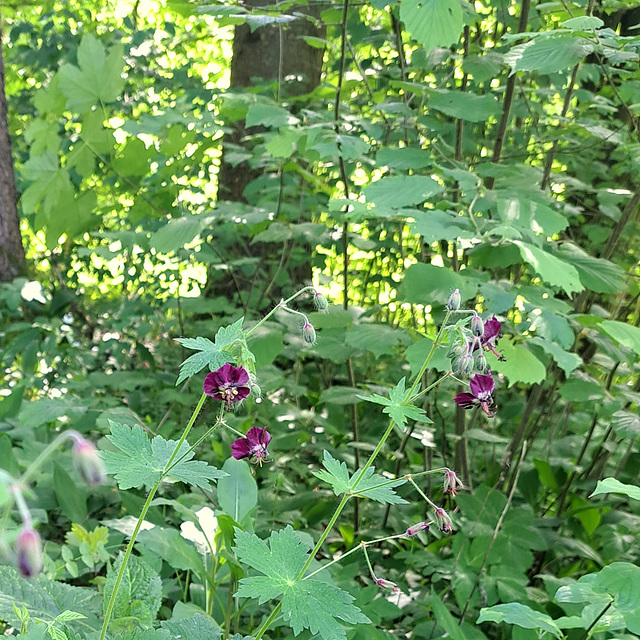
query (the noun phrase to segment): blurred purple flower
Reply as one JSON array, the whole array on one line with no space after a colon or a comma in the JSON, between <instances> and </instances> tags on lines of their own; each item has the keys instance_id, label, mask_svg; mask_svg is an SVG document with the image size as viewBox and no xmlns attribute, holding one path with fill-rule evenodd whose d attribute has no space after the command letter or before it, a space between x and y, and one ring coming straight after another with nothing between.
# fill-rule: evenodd
<instances>
[{"instance_id":1,"label":"blurred purple flower","mask_svg":"<svg viewBox=\"0 0 640 640\"><path fill-rule=\"evenodd\" d=\"M21 575L28 578L38 575L43 570L43 555L41 538L37 532L30 525L25 525L17 538L15 547L18 569Z\"/></svg>"},{"instance_id":2,"label":"blurred purple flower","mask_svg":"<svg viewBox=\"0 0 640 640\"><path fill-rule=\"evenodd\" d=\"M467 409L480 406L487 416L491 417L493 415L490 410L490 407L493 403L492 395L495 385L491 375L476 374L470 381L470 389L471 393L458 393L453 400L462 408Z\"/></svg>"},{"instance_id":3,"label":"blurred purple flower","mask_svg":"<svg viewBox=\"0 0 640 640\"><path fill-rule=\"evenodd\" d=\"M245 437L235 440L231 446L233 457L238 460L245 458L249 458L250 462L260 464L267 458L268 454L267 447L271 439L271 437L266 428L252 427L247 433Z\"/></svg>"},{"instance_id":4,"label":"blurred purple flower","mask_svg":"<svg viewBox=\"0 0 640 640\"><path fill-rule=\"evenodd\" d=\"M248 372L242 367L236 367L228 363L226 363L217 370L208 374L205 378L203 388L206 394L216 399L226 403L228 410L231 406L231 403L239 402L248 396L250 392Z\"/></svg>"},{"instance_id":5,"label":"blurred purple flower","mask_svg":"<svg viewBox=\"0 0 640 640\"><path fill-rule=\"evenodd\" d=\"M447 494L458 495L459 489L463 489L463 483L457 476L455 472L447 468L444 474L444 481L443 485L444 493Z\"/></svg>"}]
</instances>

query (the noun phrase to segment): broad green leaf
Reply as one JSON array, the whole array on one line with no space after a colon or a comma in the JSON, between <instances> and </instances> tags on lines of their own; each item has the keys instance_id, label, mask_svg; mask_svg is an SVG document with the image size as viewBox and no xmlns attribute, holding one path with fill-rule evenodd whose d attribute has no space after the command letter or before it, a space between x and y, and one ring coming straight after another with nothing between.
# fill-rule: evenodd
<instances>
[{"instance_id":1,"label":"broad green leaf","mask_svg":"<svg viewBox=\"0 0 640 640\"><path fill-rule=\"evenodd\" d=\"M462 238L473 238L476 232L472 230L470 220L466 218L453 213L434 209L432 210L417 210L413 216L415 221L411 223L411 228L413 233L420 234L428 244L441 240L453 241Z\"/></svg>"},{"instance_id":2,"label":"broad green leaf","mask_svg":"<svg viewBox=\"0 0 640 640\"><path fill-rule=\"evenodd\" d=\"M628 348L640 355L640 328L622 322L609 320L605 320L598 325L598 328L623 346Z\"/></svg>"},{"instance_id":3,"label":"broad green leaf","mask_svg":"<svg viewBox=\"0 0 640 640\"><path fill-rule=\"evenodd\" d=\"M431 154L426 150L409 147L396 148L384 147L376 153L376 161L379 166L386 166L400 170L416 170L425 168L430 166L434 163Z\"/></svg>"},{"instance_id":4,"label":"broad green leaf","mask_svg":"<svg viewBox=\"0 0 640 640\"><path fill-rule=\"evenodd\" d=\"M215 336L214 342L204 337L190 338L178 338L178 342L188 349L196 350L199 352L187 358L181 365L180 372L176 385L199 372L204 368L208 366L211 371L218 369L227 362L235 362L240 358L245 368L252 363L253 357L247 346L245 335L242 329L244 318L240 318L233 324L219 329Z\"/></svg>"},{"instance_id":5,"label":"broad green leaf","mask_svg":"<svg viewBox=\"0 0 640 640\"><path fill-rule=\"evenodd\" d=\"M334 386L323 390L320 395L319 402L339 405L358 404L360 401L358 394L362 390L358 388L345 386Z\"/></svg>"},{"instance_id":6,"label":"broad green leaf","mask_svg":"<svg viewBox=\"0 0 640 640\"><path fill-rule=\"evenodd\" d=\"M458 42L463 28L463 15L460 3L456 0L403 0L400 5L400 17L413 38L422 44L427 52L436 47L449 47Z\"/></svg>"},{"instance_id":7,"label":"broad green leaf","mask_svg":"<svg viewBox=\"0 0 640 640\"><path fill-rule=\"evenodd\" d=\"M72 628L99 631L101 624L96 615L100 612L100 598L95 590L82 587L78 587L54 581L44 575L28 579L21 577L13 567L0 565L0 618L19 629L21 624L15 614L14 605L19 608L26 607L32 619L38 618L48 623L52 621L65 611L70 610L87 616L77 625L71 624Z\"/></svg>"},{"instance_id":8,"label":"broad green leaf","mask_svg":"<svg viewBox=\"0 0 640 640\"><path fill-rule=\"evenodd\" d=\"M405 358L409 364L412 375L417 375L421 368L427 355L430 351L434 341L428 338L421 337L418 341L408 347L405 352ZM444 372L449 371L451 367L451 363L447 356L447 347L440 346L435 352L430 362L429 369Z\"/></svg>"},{"instance_id":9,"label":"broad green leaf","mask_svg":"<svg viewBox=\"0 0 640 640\"><path fill-rule=\"evenodd\" d=\"M472 93L465 93L455 90L441 90L429 97L427 105L430 109L434 109L454 118L465 120L471 122L484 122L492 117L496 116L500 113L501 109L500 103L490 94L484 95L476 95ZM429 2L434 0L424 0Z\"/></svg>"},{"instance_id":10,"label":"broad green leaf","mask_svg":"<svg viewBox=\"0 0 640 640\"><path fill-rule=\"evenodd\" d=\"M298 118L292 116L288 110L276 105L254 104L249 106L246 118L246 127L260 126L268 126L279 127L287 125L293 125L299 122Z\"/></svg>"},{"instance_id":11,"label":"broad green leaf","mask_svg":"<svg viewBox=\"0 0 640 640\"><path fill-rule=\"evenodd\" d=\"M222 631L219 626L215 624L213 620L201 614L197 613L192 616L187 618L166 620L161 622L161 627L170 633L172 639L198 640L219 640L222 634Z\"/></svg>"},{"instance_id":12,"label":"broad green leaf","mask_svg":"<svg viewBox=\"0 0 640 640\"><path fill-rule=\"evenodd\" d=\"M178 441L164 439L159 435L150 440L140 426L129 427L109 420L111 434L106 438L122 452L100 451L99 453L105 462L108 473L115 476L121 491L143 485L150 488L163 476L163 471L174 451ZM172 479L207 490L212 490L209 481L223 477L225 473L201 461L192 460L195 454L185 440L181 446L175 459L182 459L167 473L166 480Z\"/></svg>"},{"instance_id":13,"label":"broad green leaf","mask_svg":"<svg viewBox=\"0 0 640 640\"><path fill-rule=\"evenodd\" d=\"M598 481L596 488L589 497L591 497L602 494L611 493L619 493L624 494L636 500L640 500L640 487L623 483L614 478L607 478Z\"/></svg>"},{"instance_id":14,"label":"broad green leaf","mask_svg":"<svg viewBox=\"0 0 640 640\"><path fill-rule=\"evenodd\" d=\"M599 18L595 16L588 16L580 16L566 20L561 23L561 27L574 30L581 30L579 31L587 30L598 29L604 25L604 22Z\"/></svg>"},{"instance_id":15,"label":"broad green leaf","mask_svg":"<svg viewBox=\"0 0 640 640\"><path fill-rule=\"evenodd\" d=\"M556 343L565 350L571 349L575 341L575 336L574 332L566 318L562 316L547 310L543 310L541 314L532 316L532 329L535 329L536 333L547 340ZM540 303L544 304L547 300L541 300Z\"/></svg>"},{"instance_id":16,"label":"broad green leaf","mask_svg":"<svg viewBox=\"0 0 640 640\"><path fill-rule=\"evenodd\" d=\"M509 338L503 338L498 342L497 349L504 357L506 361L498 361L493 354L487 354L487 358L491 370L503 374L509 379L509 388L519 381L526 384L534 384L542 382L546 376L546 369L543 363L532 353L524 346L520 344L514 344Z\"/></svg>"},{"instance_id":17,"label":"broad green leaf","mask_svg":"<svg viewBox=\"0 0 640 640\"><path fill-rule=\"evenodd\" d=\"M431 589L431 598L430 600L434 617L437 622L446 632L449 638L453 640L467 640L464 633L456 619L452 615L436 593L433 587Z\"/></svg>"},{"instance_id":18,"label":"broad green leaf","mask_svg":"<svg viewBox=\"0 0 640 640\"><path fill-rule=\"evenodd\" d=\"M375 473L373 467L369 467L357 484L353 495L365 497L384 504L407 504L405 500L396 495L392 488L405 484L406 480L402 478L392 482ZM357 470L351 477L345 462L340 462L332 457L326 450L322 461L326 471L316 471L314 475L330 484L336 496L351 492L355 484L355 480L360 478L361 472Z\"/></svg>"},{"instance_id":19,"label":"broad green leaf","mask_svg":"<svg viewBox=\"0 0 640 640\"><path fill-rule=\"evenodd\" d=\"M308 558L309 549L301 543L300 537L289 525L284 530L272 531L268 544L256 536L236 529L236 554L241 561L264 575L241 578L237 597L257 598L262 603L281 596L283 619L289 623L297 636L303 629L309 629L312 634L319 634L325 640L346 640L346 634L338 619L350 624L370 623L369 619L353 604L354 597L335 586L313 579L300 580L299 576Z\"/></svg>"},{"instance_id":20,"label":"broad green leaf","mask_svg":"<svg viewBox=\"0 0 640 640\"><path fill-rule=\"evenodd\" d=\"M602 398L606 395L606 391L598 383L586 380L577 379L573 379L567 381L559 387L558 392L564 400L574 402L592 402Z\"/></svg>"},{"instance_id":21,"label":"broad green leaf","mask_svg":"<svg viewBox=\"0 0 640 640\"><path fill-rule=\"evenodd\" d=\"M363 192L369 202L373 202L377 208L384 208L399 209L405 206L419 204L428 200L443 190L442 186L430 177L424 176L395 176L391 177L384 177L364 188Z\"/></svg>"},{"instance_id":22,"label":"broad green leaf","mask_svg":"<svg viewBox=\"0 0 640 640\"><path fill-rule=\"evenodd\" d=\"M179 218L169 219L167 223L152 234L149 241L150 246L163 253L169 253L177 250L192 242L197 235L211 224L218 216L210 214L204 215L185 215Z\"/></svg>"},{"instance_id":23,"label":"broad green leaf","mask_svg":"<svg viewBox=\"0 0 640 640\"><path fill-rule=\"evenodd\" d=\"M611 425L618 437L625 438L635 438L640 435L640 416L636 413L631 412L629 411L621 410L614 413L611 419Z\"/></svg>"},{"instance_id":24,"label":"broad green leaf","mask_svg":"<svg viewBox=\"0 0 640 640\"><path fill-rule=\"evenodd\" d=\"M581 281L586 288L599 293L617 293L623 290L625 285L625 272L621 267L607 260L590 255L572 243L564 242L557 250L558 257L572 264L577 270Z\"/></svg>"},{"instance_id":25,"label":"broad green leaf","mask_svg":"<svg viewBox=\"0 0 640 640\"><path fill-rule=\"evenodd\" d=\"M386 324L370 323L360 323L347 330L346 335L346 342L351 346L363 350L369 351L379 358L385 355L393 355L397 353L400 346L408 344L411 339L405 331L399 328L395 328Z\"/></svg>"},{"instance_id":26,"label":"broad green leaf","mask_svg":"<svg viewBox=\"0 0 640 640\"><path fill-rule=\"evenodd\" d=\"M53 469L53 487L58 504L64 513L71 522L82 522L86 519L87 515L86 495L81 492L67 472L61 465L55 462Z\"/></svg>"},{"instance_id":27,"label":"broad green leaf","mask_svg":"<svg viewBox=\"0 0 640 640\"><path fill-rule=\"evenodd\" d=\"M512 67L513 71L537 71L544 74L548 74L568 70L586 57L594 49L594 45L583 38L567 35L542 39L533 39L526 43L513 47L504 57L505 63Z\"/></svg>"},{"instance_id":28,"label":"broad green leaf","mask_svg":"<svg viewBox=\"0 0 640 640\"><path fill-rule=\"evenodd\" d=\"M519 248L522 257L544 281L553 286L561 287L569 296L572 292L581 292L585 287L581 284L577 270L570 264L559 259L553 255L534 246L520 241L514 241L514 244Z\"/></svg>"},{"instance_id":29,"label":"broad green leaf","mask_svg":"<svg viewBox=\"0 0 640 640\"><path fill-rule=\"evenodd\" d=\"M573 371L581 366L583 362L581 357L577 354L566 351L556 343L539 337L535 337L529 340L529 344L534 344L539 346L552 357L568 377Z\"/></svg>"},{"instance_id":30,"label":"broad green leaf","mask_svg":"<svg viewBox=\"0 0 640 640\"><path fill-rule=\"evenodd\" d=\"M401 294L403 300L414 304L429 305L445 304L454 289L459 289L462 296L463 302L473 297L477 290L477 283L468 278L467 273L460 274L446 268L430 264L416 263L405 269Z\"/></svg>"},{"instance_id":31,"label":"broad green leaf","mask_svg":"<svg viewBox=\"0 0 640 640\"><path fill-rule=\"evenodd\" d=\"M370 396L357 396L363 400L383 405L384 407L383 412L390 416L393 421L401 428L405 427L408 419L419 421L426 423L431 423L424 410L408 403L407 392L405 388L405 378L402 378L394 388L390 389L388 399L378 394L374 394Z\"/></svg>"},{"instance_id":32,"label":"broad green leaf","mask_svg":"<svg viewBox=\"0 0 640 640\"><path fill-rule=\"evenodd\" d=\"M245 461L228 458L221 469L228 475L219 479L217 485L217 495L220 508L236 522L240 524L245 517L257 504L258 494L257 485L248 465Z\"/></svg>"},{"instance_id":33,"label":"broad green leaf","mask_svg":"<svg viewBox=\"0 0 640 640\"><path fill-rule=\"evenodd\" d=\"M140 531L136 544L143 546L157 556L163 559L172 568L183 571L191 571L201 576L205 575L206 571L200 554L193 544L183 538L177 528L154 526L153 528ZM120 530L115 523L106 522L111 526Z\"/></svg>"},{"instance_id":34,"label":"broad green leaf","mask_svg":"<svg viewBox=\"0 0 640 640\"><path fill-rule=\"evenodd\" d=\"M119 586L115 600L115 605L113 611L112 625L118 627L119 619L123 619L120 623L129 626L133 620L143 627L150 627L154 622L161 603L162 595L162 583L159 575L154 572L149 565L136 556L131 555L128 560L127 567ZM115 586L116 578L123 561L124 553L120 553L113 566L109 568L105 585L103 606L105 611Z\"/></svg>"},{"instance_id":35,"label":"broad green leaf","mask_svg":"<svg viewBox=\"0 0 640 640\"><path fill-rule=\"evenodd\" d=\"M513 602L506 604L501 604L486 608L481 609L477 622L492 622L513 624L528 629L537 629L549 633L558 638L563 636L562 632L553 619L548 615L532 609L526 605Z\"/></svg>"},{"instance_id":36,"label":"broad green leaf","mask_svg":"<svg viewBox=\"0 0 640 640\"><path fill-rule=\"evenodd\" d=\"M66 64L59 70L59 91L67 97L67 108L82 113L98 102L112 102L120 95L124 86L124 81L121 76L124 64L124 48L122 44L115 45L107 56L104 48L97 38L88 32L83 37L77 51L77 67L71 64Z\"/></svg>"},{"instance_id":37,"label":"broad green leaf","mask_svg":"<svg viewBox=\"0 0 640 640\"><path fill-rule=\"evenodd\" d=\"M530 199L527 194L519 194L503 190L497 193L498 199L497 208L501 221L527 231L546 236L553 236L559 233L569 225L566 217L550 207Z\"/></svg>"}]
</instances>

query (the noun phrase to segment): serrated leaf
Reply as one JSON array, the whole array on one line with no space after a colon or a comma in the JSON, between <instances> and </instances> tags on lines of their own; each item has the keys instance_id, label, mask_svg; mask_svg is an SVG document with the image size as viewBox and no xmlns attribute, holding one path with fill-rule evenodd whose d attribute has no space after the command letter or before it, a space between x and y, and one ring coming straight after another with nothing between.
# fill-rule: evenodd
<instances>
[{"instance_id":1,"label":"serrated leaf","mask_svg":"<svg viewBox=\"0 0 640 640\"><path fill-rule=\"evenodd\" d=\"M522 257L544 281L553 286L561 287L569 296L572 292L579 292L585 288L580 281L579 275L575 267L547 252L527 243L517 241L513 242L519 248Z\"/></svg>"},{"instance_id":2,"label":"serrated leaf","mask_svg":"<svg viewBox=\"0 0 640 640\"><path fill-rule=\"evenodd\" d=\"M136 556L131 555L128 560L126 568L116 596L113 611L112 625L118 626L118 619L126 619L127 627L134 620L143 627L151 626L160 607L162 596L162 582L159 575L146 563ZM104 602L103 606L105 611L115 586L116 579L124 558L124 553L120 553L113 566L107 571L107 578L104 588Z\"/></svg>"},{"instance_id":3,"label":"serrated leaf","mask_svg":"<svg viewBox=\"0 0 640 640\"><path fill-rule=\"evenodd\" d=\"M592 256L573 244L565 242L559 248L557 252L559 257L571 263L577 269L581 281L585 287L598 293L617 293L623 290L625 285L625 273L623 269L610 261Z\"/></svg>"},{"instance_id":4,"label":"serrated leaf","mask_svg":"<svg viewBox=\"0 0 640 640\"><path fill-rule=\"evenodd\" d=\"M634 351L635 353L640 355L640 328L619 321L605 320L598 325L598 329L602 331L622 345Z\"/></svg>"},{"instance_id":5,"label":"serrated leaf","mask_svg":"<svg viewBox=\"0 0 640 640\"><path fill-rule=\"evenodd\" d=\"M222 633L220 627L215 624L211 619L201 614L197 613L190 617L177 620L162 621L161 625L162 629L166 630L171 634L171 638L190 640L218 640Z\"/></svg>"},{"instance_id":6,"label":"serrated leaf","mask_svg":"<svg viewBox=\"0 0 640 640\"><path fill-rule=\"evenodd\" d=\"M528 629L539 629L559 638L563 636L561 631L553 619L546 614L534 610L527 606L516 602L512 602L481 609L477 622L503 622L516 625Z\"/></svg>"},{"instance_id":7,"label":"serrated leaf","mask_svg":"<svg viewBox=\"0 0 640 640\"><path fill-rule=\"evenodd\" d=\"M442 90L429 97L427 104L430 109L434 109L454 118L474 122L484 122L491 117L499 114L501 109L500 104L492 95L478 95L452 90L453 91Z\"/></svg>"},{"instance_id":8,"label":"serrated leaf","mask_svg":"<svg viewBox=\"0 0 640 640\"><path fill-rule=\"evenodd\" d=\"M611 419L611 425L618 437L625 438L635 438L640 435L640 417L635 413L623 410L621 410L614 413Z\"/></svg>"},{"instance_id":9,"label":"serrated leaf","mask_svg":"<svg viewBox=\"0 0 640 640\"><path fill-rule=\"evenodd\" d=\"M508 338L502 338L498 344L498 350L506 360L500 361L492 354L487 354L487 358L491 370L503 374L509 379L509 387L518 382L529 384L536 384L542 381L546 376L546 369L543 363L532 353L524 346L519 344L513 344Z\"/></svg>"},{"instance_id":10,"label":"serrated leaf","mask_svg":"<svg viewBox=\"0 0 640 640\"><path fill-rule=\"evenodd\" d=\"M190 338L178 338L178 342L187 348L200 351L185 360L180 367L180 374L177 380L176 385L197 373L208 366L211 371L218 369L227 362L235 362L238 357L242 357L244 365L253 362L253 356L248 348L242 326L244 320L243 316L231 325L220 328L216 334L214 342L204 337Z\"/></svg>"},{"instance_id":11,"label":"serrated leaf","mask_svg":"<svg viewBox=\"0 0 640 640\"><path fill-rule=\"evenodd\" d=\"M419 421L426 423L432 423L423 410L413 405L407 403L405 384L405 378L402 378L394 388L390 389L388 399L378 394L374 394L370 396L357 396L366 401L384 405L383 413L386 413L399 427L404 428L408 419Z\"/></svg>"},{"instance_id":12,"label":"serrated leaf","mask_svg":"<svg viewBox=\"0 0 640 640\"><path fill-rule=\"evenodd\" d=\"M96 616L99 611L99 598L95 590L82 587L77 587L53 581L44 576L28 579L20 577L16 570L8 566L0 566L0 618L15 627L20 628L20 622L14 611L14 605L20 609L26 607L32 619L37 618L50 623L66 611L73 611L86 617L80 625L85 629L99 630L101 625Z\"/></svg>"},{"instance_id":13,"label":"serrated leaf","mask_svg":"<svg viewBox=\"0 0 640 640\"><path fill-rule=\"evenodd\" d=\"M405 206L422 203L444 190L440 184L427 176L395 176L391 177L384 177L362 189L368 201L374 203L377 208L384 208L399 209Z\"/></svg>"},{"instance_id":14,"label":"serrated leaf","mask_svg":"<svg viewBox=\"0 0 640 640\"><path fill-rule=\"evenodd\" d=\"M312 634L319 634L325 640L346 640L346 634L338 620L353 624L371 622L353 603L354 597L335 586L314 579L300 580L299 575L308 559L309 549L301 543L300 536L289 526L282 530L272 532L268 544L256 536L236 529L236 553L240 561L265 575L241 579L237 597L257 598L261 604L282 595L282 611L284 620L289 622L296 636L304 629L309 629Z\"/></svg>"},{"instance_id":15,"label":"serrated leaf","mask_svg":"<svg viewBox=\"0 0 640 640\"><path fill-rule=\"evenodd\" d=\"M458 42L463 28L463 15L460 3L456 0L403 0L400 5L400 16L411 36L423 45L427 52L437 46L448 47Z\"/></svg>"},{"instance_id":16,"label":"serrated leaf","mask_svg":"<svg viewBox=\"0 0 640 640\"><path fill-rule=\"evenodd\" d=\"M529 340L529 344L534 344L539 346L552 357L568 377L573 371L581 366L583 362L581 357L577 354L566 351L556 343L539 337L534 337Z\"/></svg>"},{"instance_id":17,"label":"serrated leaf","mask_svg":"<svg viewBox=\"0 0 640 640\"><path fill-rule=\"evenodd\" d=\"M111 432L107 439L123 453L100 450L99 454L104 461L108 472L115 476L121 491L143 485L150 488L163 476L163 472L178 442L173 440L164 440L161 436L157 436L150 441L139 425L131 427L109 420ZM225 476L223 472L202 461L193 461L195 452L190 450L187 442L183 442L175 459L183 459L171 469L165 478L181 481L211 491L210 481Z\"/></svg>"},{"instance_id":18,"label":"serrated leaf","mask_svg":"<svg viewBox=\"0 0 640 640\"><path fill-rule=\"evenodd\" d=\"M345 462L341 462L333 458L329 452L324 451L323 465L327 471L314 472L315 476L331 485L335 495L337 496L354 491L354 496L365 497L384 504L406 504L406 501L398 496L392 488L405 484L406 480L401 478L391 483L385 478L375 473L373 467L369 467L357 484L355 491L353 488L361 474L361 470L357 470L351 477Z\"/></svg>"},{"instance_id":19,"label":"serrated leaf","mask_svg":"<svg viewBox=\"0 0 640 640\"><path fill-rule=\"evenodd\" d=\"M547 74L566 70L574 66L594 50L594 45L583 38L568 35L543 39L534 39L526 43L513 47L504 57L505 63L512 67L513 71L536 71Z\"/></svg>"},{"instance_id":20,"label":"serrated leaf","mask_svg":"<svg viewBox=\"0 0 640 640\"><path fill-rule=\"evenodd\" d=\"M636 500L640 500L640 487L623 483L614 478L607 478L598 481L596 488L589 497L607 493L621 493Z\"/></svg>"}]
</instances>

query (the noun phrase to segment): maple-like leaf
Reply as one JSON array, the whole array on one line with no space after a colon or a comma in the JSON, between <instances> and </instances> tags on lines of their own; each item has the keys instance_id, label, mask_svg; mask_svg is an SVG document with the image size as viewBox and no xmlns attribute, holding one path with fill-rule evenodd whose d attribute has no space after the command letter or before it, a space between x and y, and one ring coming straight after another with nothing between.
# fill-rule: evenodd
<instances>
[{"instance_id":1,"label":"maple-like leaf","mask_svg":"<svg viewBox=\"0 0 640 640\"><path fill-rule=\"evenodd\" d=\"M388 414L401 429L405 427L408 419L419 421L428 424L433 422L426 415L424 410L409 403L405 386L405 378L402 378L394 388L390 389L388 399L378 394L374 394L370 396L357 396L363 400L385 406L382 412Z\"/></svg>"},{"instance_id":2,"label":"maple-like leaf","mask_svg":"<svg viewBox=\"0 0 640 640\"><path fill-rule=\"evenodd\" d=\"M304 629L308 629L314 634L319 634L325 640L346 640L346 634L338 619L350 624L371 622L353 603L354 598L347 592L335 586L313 579L298 579L309 555L309 551L291 525L282 530L272 532L268 542L235 528L236 554L241 561L264 575L241 578L237 596L255 598L261 603L282 596L282 611L284 619L290 623L296 636Z\"/></svg>"},{"instance_id":3,"label":"maple-like leaf","mask_svg":"<svg viewBox=\"0 0 640 640\"><path fill-rule=\"evenodd\" d=\"M360 469L350 476L345 462L340 462L333 457L325 450L323 462L326 471L316 471L314 475L330 484L335 494L340 495L353 491L356 496L369 498L384 504L406 504L406 501L396 494L392 488L406 483L406 479L401 478L390 483L388 479L376 474L373 467L369 467L365 472L363 477L359 479L355 488L356 480L362 474Z\"/></svg>"},{"instance_id":4,"label":"maple-like leaf","mask_svg":"<svg viewBox=\"0 0 640 640\"><path fill-rule=\"evenodd\" d=\"M177 441L163 439L160 435L150 440L140 426L131 427L109 420L111 432L107 439L123 453L104 451L99 452L106 465L108 473L115 475L119 488L123 490L144 485L150 489L162 477L165 467L177 445ZM211 491L210 481L225 476L226 474L202 461L191 460L195 455L193 451L188 452L189 448L188 442L184 442L174 460L186 456L166 474L167 480L173 479Z\"/></svg>"},{"instance_id":5,"label":"maple-like leaf","mask_svg":"<svg viewBox=\"0 0 640 640\"><path fill-rule=\"evenodd\" d=\"M207 366L212 372L229 362L253 369L254 357L247 345L245 334L242 327L245 318L241 318L233 324L219 329L215 336L215 342L203 337L189 338L178 338L177 341L185 347L199 352L188 357L180 366L180 373L176 383L177 384L194 375Z\"/></svg>"}]
</instances>

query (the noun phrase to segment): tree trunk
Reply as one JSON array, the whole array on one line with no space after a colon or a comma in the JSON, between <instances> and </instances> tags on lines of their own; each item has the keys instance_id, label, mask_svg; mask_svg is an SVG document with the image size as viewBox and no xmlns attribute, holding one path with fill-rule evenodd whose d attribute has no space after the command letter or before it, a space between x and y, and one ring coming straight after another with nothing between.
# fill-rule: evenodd
<instances>
[{"instance_id":1,"label":"tree trunk","mask_svg":"<svg viewBox=\"0 0 640 640\"><path fill-rule=\"evenodd\" d=\"M0 29L0 282L6 282L25 272L26 264L19 223L14 172L7 113L7 103L5 91L5 70L1 43L2 35Z\"/></svg>"}]
</instances>

